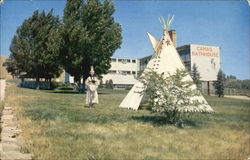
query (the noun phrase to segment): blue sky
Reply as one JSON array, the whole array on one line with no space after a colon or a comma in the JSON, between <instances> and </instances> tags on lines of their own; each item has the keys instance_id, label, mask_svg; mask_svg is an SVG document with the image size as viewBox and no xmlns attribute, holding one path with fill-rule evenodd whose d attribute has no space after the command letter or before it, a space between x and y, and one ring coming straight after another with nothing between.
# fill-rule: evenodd
<instances>
[{"instance_id":1,"label":"blue sky","mask_svg":"<svg viewBox=\"0 0 250 160\"><path fill-rule=\"evenodd\" d=\"M250 59L249 54L250 35L249 30L250 25L249 22L249 4L245 1L128 1L122 0L124 1L114 1L116 10L114 17L122 26L123 32L123 42L120 49L115 52L113 56L120 57L125 57L138 58L152 54L152 47L145 32L151 32L155 37L160 38L162 33L162 29L158 19L161 16L167 18L168 14L174 14L175 16L171 29L175 29L177 32L177 46L188 44L197 44L219 46L221 47L221 69L228 75L234 75L241 79L249 79L249 63ZM35 9L44 10L48 12L51 8L54 8L54 14L57 15L62 16L66 1L62 0L6 0L0 5L1 17L0 23L1 27L1 50L1 55L6 56L10 55L9 47L12 38L15 33L17 27L21 25L24 19L30 17Z\"/></svg>"}]
</instances>

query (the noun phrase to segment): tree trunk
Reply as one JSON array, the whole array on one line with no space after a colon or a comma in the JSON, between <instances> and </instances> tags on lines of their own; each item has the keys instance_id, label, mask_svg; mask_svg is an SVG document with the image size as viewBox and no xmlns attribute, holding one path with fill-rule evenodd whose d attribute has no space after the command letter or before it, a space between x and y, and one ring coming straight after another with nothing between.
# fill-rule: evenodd
<instances>
[{"instance_id":1,"label":"tree trunk","mask_svg":"<svg viewBox=\"0 0 250 160\"><path fill-rule=\"evenodd\" d=\"M24 77L22 77L21 80L21 87L25 87L23 86L24 84Z\"/></svg>"},{"instance_id":2,"label":"tree trunk","mask_svg":"<svg viewBox=\"0 0 250 160\"><path fill-rule=\"evenodd\" d=\"M36 89L40 89L40 80L39 76L36 76Z\"/></svg>"},{"instance_id":3,"label":"tree trunk","mask_svg":"<svg viewBox=\"0 0 250 160\"><path fill-rule=\"evenodd\" d=\"M48 79L49 83L49 89L52 89L51 80L51 78Z\"/></svg>"},{"instance_id":4,"label":"tree trunk","mask_svg":"<svg viewBox=\"0 0 250 160\"><path fill-rule=\"evenodd\" d=\"M83 88L83 84L81 82L81 77L74 77L74 83L76 83L76 88L75 88L79 93L83 93L84 89Z\"/></svg>"}]
</instances>

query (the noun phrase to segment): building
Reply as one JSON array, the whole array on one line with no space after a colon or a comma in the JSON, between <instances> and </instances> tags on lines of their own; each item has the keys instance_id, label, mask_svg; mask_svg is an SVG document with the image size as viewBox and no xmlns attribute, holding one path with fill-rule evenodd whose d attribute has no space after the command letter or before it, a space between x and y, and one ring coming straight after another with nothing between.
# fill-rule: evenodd
<instances>
[{"instance_id":1,"label":"building","mask_svg":"<svg viewBox=\"0 0 250 160\"><path fill-rule=\"evenodd\" d=\"M112 80L115 88L121 88L132 87L136 82L136 80L138 76L139 59L129 58L124 58L112 57L111 60L111 67L108 72L108 74L104 75L103 76L102 80L104 84L108 81L111 80ZM67 73L65 72L60 76L63 77L64 77L64 82L67 82L74 83L74 78ZM61 81L61 80L62 79L58 80Z\"/></svg>"},{"instance_id":2,"label":"building","mask_svg":"<svg viewBox=\"0 0 250 160\"><path fill-rule=\"evenodd\" d=\"M202 86L202 90L208 90L213 88L213 81L217 81L217 75L220 68L220 48L217 46L212 46L192 44L181 46L176 48L187 70L190 72L194 63L198 68L198 70L201 76ZM121 58L113 57L111 63L111 67L108 74L102 76L104 80L112 79L115 86L120 86L117 88L123 88L136 82L136 78L138 78L142 72L146 67L147 64L151 58L152 55L140 58L134 60L134 64L129 62L133 59L125 58ZM176 47L176 31L172 29L169 33L172 40Z\"/></svg>"},{"instance_id":3,"label":"building","mask_svg":"<svg viewBox=\"0 0 250 160\"><path fill-rule=\"evenodd\" d=\"M186 68L190 72L195 63L201 76L202 86L203 91L213 89L213 81L217 81L217 75L220 68L220 48L217 46L213 46L193 44L190 44L182 46L176 48ZM115 88L123 88L130 87L136 83L137 79L146 67L152 55L140 58L127 58L111 57L111 67L108 72L109 73L103 76L102 80L105 85L106 81L112 80ZM172 29L169 33L170 37L173 42L174 46L176 47L176 31ZM65 82L73 83L73 77L66 73L64 73L65 77Z\"/></svg>"},{"instance_id":4,"label":"building","mask_svg":"<svg viewBox=\"0 0 250 160\"><path fill-rule=\"evenodd\" d=\"M112 80L115 88L124 88L133 86L136 82L138 75L139 60L138 59L128 58L122 58L112 57L111 60L111 67L106 75L103 75L103 79L102 79L104 83L107 81Z\"/></svg>"},{"instance_id":5,"label":"building","mask_svg":"<svg viewBox=\"0 0 250 160\"><path fill-rule=\"evenodd\" d=\"M217 80L217 75L220 69L220 48L217 46L198 45L196 44L190 44L188 45L182 46L177 48L178 51L188 71L192 71L191 70L194 64L198 67L198 70L200 74L202 83L202 88L204 91L207 90L209 95L210 89L214 89L213 84L213 82Z\"/></svg>"},{"instance_id":6,"label":"building","mask_svg":"<svg viewBox=\"0 0 250 160\"><path fill-rule=\"evenodd\" d=\"M213 82L217 80L217 75L220 68L220 48L217 46L198 45L196 44L188 44L190 45L186 45L178 47L177 46L177 50L187 70L187 71L191 72L191 70L194 64L196 65L200 74L202 83L202 89L205 90L213 89ZM139 58L140 63L139 70L142 71L144 70L151 57L152 56L147 56L140 59Z\"/></svg>"}]
</instances>

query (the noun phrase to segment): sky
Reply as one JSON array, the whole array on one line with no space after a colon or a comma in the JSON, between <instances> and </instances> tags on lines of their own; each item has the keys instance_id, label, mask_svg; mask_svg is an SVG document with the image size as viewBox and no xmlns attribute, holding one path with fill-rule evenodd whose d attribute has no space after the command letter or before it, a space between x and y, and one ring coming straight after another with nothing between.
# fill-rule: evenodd
<instances>
[{"instance_id":1,"label":"sky","mask_svg":"<svg viewBox=\"0 0 250 160\"><path fill-rule=\"evenodd\" d=\"M243 0L225 1L185 1L175 0L169 1L147 0L143 1L125 0L114 0L116 11L114 15L116 22L120 23L122 27L122 36L123 38L121 47L113 54L116 57L141 58L152 54L153 50L146 33L149 32L160 40L162 33L162 28L158 18L163 16L166 20L169 14L175 16L170 29L175 29L177 33L177 46L189 44L196 44L218 46L220 47L221 61L221 69L228 75L234 75L240 79L249 79L250 73L249 67L250 59L250 35L249 30L250 26L249 3ZM54 10L54 15L58 15L62 17L66 1L64 0L5 0L0 5L0 33L1 37L0 46L0 54L3 56L9 56L10 53L9 48L12 38L16 31L17 27L21 25L23 21L31 16L34 10L38 9L40 13L44 9L47 13L52 7Z\"/></svg>"}]
</instances>

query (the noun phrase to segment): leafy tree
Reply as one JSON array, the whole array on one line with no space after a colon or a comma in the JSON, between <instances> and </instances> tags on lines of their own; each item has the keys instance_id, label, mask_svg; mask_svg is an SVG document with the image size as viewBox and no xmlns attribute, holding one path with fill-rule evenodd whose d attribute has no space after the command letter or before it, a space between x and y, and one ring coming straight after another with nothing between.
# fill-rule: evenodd
<instances>
[{"instance_id":1,"label":"leafy tree","mask_svg":"<svg viewBox=\"0 0 250 160\"><path fill-rule=\"evenodd\" d=\"M64 10L63 20L64 24L61 30L62 41L60 41L61 48L60 55L60 59L64 69L72 76L74 76L74 81L81 85L81 81L82 77L84 80L88 77L91 65L93 65L95 69L95 73L99 76L106 73L110 67L110 58L113 54L116 49L120 47L121 43L121 28L120 24L116 23L113 16L112 16L115 10L113 2L111 2L108 0L101 1L97 0L67 0L66 6Z\"/></svg>"},{"instance_id":2,"label":"leafy tree","mask_svg":"<svg viewBox=\"0 0 250 160\"><path fill-rule=\"evenodd\" d=\"M228 76L226 76L225 84L225 88L241 89L250 89L250 81L249 79L247 80L248 79L244 80L240 80L235 77L236 76L230 75Z\"/></svg>"},{"instance_id":3,"label":"leafy tree","mask_svg":"<svg viewBox=\"0 0 250 160\"><path fill-rule=\"evenodd\" d=\"M206 102L200 102L197 100L192 100L192 97L201 95L198 89L192 89L193 81L183 81L183 78L187 76L187 71L177 69L175 74L166 76L161 75L154 71L149 71L143 74L140 80L144 85L145 87L141 94L146 94L149 104L153 107L152 110L160 112L164 115L167 121L174 124L178 124L183 125L183 120L187 114L185 113L196 111L202 111L197 107L202 104Z\"/></svg>"},{"instance_id":4,"label":"leafy tree","mask_svg":"<svg viewBox=\"0 0 250 160\"><path fill-rule=\"evenodd\" d=\"M109 81L107 79L105 82L105 88L109 88Z\"/></svg>"},{"instance_id":5,"label":"leafy tree","mask_svg":"<svg viewBox=\"0 0 250 160\"><path fill-rule=\"evenodd\" d=\"M11 55L16 63L17 68L21 72L26 72L28 77L32 78L36 78L37 86L36 88L39 89L39 82L40 78L44 78L50 80L55 77L59 77L61 72L62 72L58 58L59 48L56 41L60 40L59 28L61 24L58 15L57 17L53 16L53 8L47 15L43 10L40 14L38 10L34 11L32 16L24 21L22 25L17 29L16 34L13 38L12 42L10 47Z\"/></svg>"},{"instance_id":6,"label":"leafy tree","mask_svg":"<svg viewBox=\"0 0 250 160\"><path fill-rule=\"evenodd\" d=\"M245 89L250 90L250 80L248 79L244 80L241 80L242 85L241 86L242 89Z\"/></svg>"},{"instance_id":7,"label":"leafy tree","mask_svg":"<svg viewBox=\"0 0 250 160\"><path fill-rule=\"evenodd\" d=\"M222 70L220 70L217 75L217 81L214 82L215 92L219 97L223 97L224 95L224 91L225 79L225 75Z\"/></svg>"},{"instance_id":8,"label":"leafy tree","mask_svg":"<svg viewBox=\"0 0 250 160\"><path fill-rule=\"evenodd\" d=\"M5 65L7 72L11 74L13 78L19 75L19 71L17 67L17 64L14 58L12 57L11 57L7 59L3 64L4 67Z\"/></svg>"},{"instance_id":9,"label":"leafy tree","mask_svg":"<svg viewBox=\"0 0 250 160\"><path fill-rule=\"evenodd\" d=\"M201 88L201 79L200 81L201 77L200 74L198 70L198 66L197 68L196 64L193 64L191 74L191 76L194 82L197 86L199 88Z\"/></svg>"}]
</instances>

